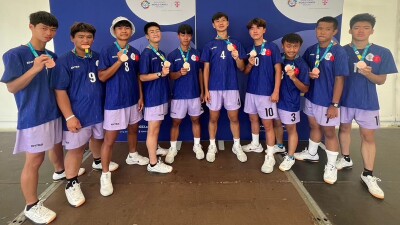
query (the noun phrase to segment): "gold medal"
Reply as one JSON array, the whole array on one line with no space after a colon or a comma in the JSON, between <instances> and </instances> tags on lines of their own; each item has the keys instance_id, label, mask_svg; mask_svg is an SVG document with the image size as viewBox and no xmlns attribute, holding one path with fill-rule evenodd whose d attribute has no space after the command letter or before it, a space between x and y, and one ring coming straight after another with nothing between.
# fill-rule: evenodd
<instances>
[{"instance_id":1,"label":"gold medal","mask_svg":"<svg viewBox=\"0 0 400 225\"><path fill-rule=\"evenodd\" d=\"M187 62L186 61L183 65L183 68L188 69L190 69L190 64Z\"/></svg>"}]
</instances>

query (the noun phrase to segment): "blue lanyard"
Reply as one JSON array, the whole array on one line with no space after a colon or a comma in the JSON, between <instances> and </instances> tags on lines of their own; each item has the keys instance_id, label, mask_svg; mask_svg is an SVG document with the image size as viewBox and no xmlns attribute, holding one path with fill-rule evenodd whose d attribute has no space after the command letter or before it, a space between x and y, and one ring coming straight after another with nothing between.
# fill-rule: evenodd
<instances>
[{"instance_id":1,"label":"blue lanyard","mask_svg":"<svg viewBox=\"0 0 400 225\"><path fill-rule=\"evenodd\" d=\"M129 46L128 43L124 49L122 49L118 43L119 42L114 42L114 43L118 49L119 51L123 50L123 54L126 54L128 50Z\"/></svg>"},{"instance_id":2,"label":"blue lanyard","mask_svg":"<svg viewBox=\"0 0 400 225\"><path fill-rule=\"evenodd\" d=\"M92 58L92 51L89 52L91 53L86 53L85 51L85 57L83 57L83 58L88 58ZM72 51L77 57L82 58L80 55L79 57L79 55L78 55L76 51L76 50L75 46L74 49Z\"/></svg>"},{"instance_id":3,"label":"blue lanyard","mask_svg":"<svg viewBox=\"0 0 400 225\"><path fill-rule=\"evenodd\" d=\"M262 53L266 42L266 40L263 40L263 43L262 43L260 51L257 55ZM256 45L253 45L253 49L252 50L256 51L255 46Z\"/></svg>"},{"instance_id":4,"label":"blue lanyard","mask_svg":"<svg viewBox=\"0 0 400 225\"><path fill-rule=\"evenodd\" d=\"M182 57L184 61L184 62L188 62L189 60L189 54L190 48L189 46L188 50L186 54L186 58L183 51L180 46L179 48L177 48L179 49Z\"/></svg>"},{"instance_id":5,"label":"blue lanyard","mask_svg":"<svg viewBox=\"0 0 400 225\"><path fill-rule=\"evenodd\" d=\"M233 44L229 41L229 37L228 35L228 39L222 39L218 34L216 38L216 39L223 40L224 40L227 45Z\"/></svg>"},{"instance_id":6,"label":"blue lanyard","mask_svg":"<svg viewBox=\"0 0 400 225\"><path fill-rule=\"evenodd\" d=\"M166 61L165 57L161 54L151 45L147 46L151 49L152 49L152 50L161 60L165 62Z\"/></svg>"},{"instance_id":7,"label":"blue lanyard","mask_svg":"<svg viewBox=\"0 0 400 225\"><path fill-rule=\"evenodd\" d=\"M355 53L360 61L364 61L365 58L371 45L372 44L368 44L364 50L362 56L360 54L358 50L354 44L352 42L352 47Z\"/></svg>"},{"instance_id":8,"label":"blue lanyard","mask_svg":"<svg viewBox=\"0 0 400 225\"><path fill-rule=\"evenodd\" d=\"M33 47L31 43L29 41L28 44L27 44L30 49L32 53L35 57L35 58L39 57L38 53L36 51ZM46 55L50 57L51 59L53 58L47 51L46 49L45 51Z\"/></svg>"},{"instance_id":9,"label":"blue lanyard","mask_svg":"<svg viewBox=\"0 0 400 225\"><path fill-rule=\"evenodd\" d=\"M318 43L316 55L316 59L314 68L318 68L321 61L324 60L325 57L329 51L332 47L333 45L333 41L331 41L329 45L326 49L322 57L321 58L321 60L319 60L320 58L319 56L320 52L320 46Z\"/></svg>"}]
</instances>

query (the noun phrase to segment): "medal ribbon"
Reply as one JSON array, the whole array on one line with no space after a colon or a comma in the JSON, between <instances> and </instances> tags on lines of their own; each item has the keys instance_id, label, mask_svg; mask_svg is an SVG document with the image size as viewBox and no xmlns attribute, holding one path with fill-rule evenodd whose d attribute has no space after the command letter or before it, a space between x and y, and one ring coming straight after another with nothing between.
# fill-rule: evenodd
<instances>
[{"instance_id":1,"label":"medal ribbon","mask_svg":"<svg viewBox=\"0 0 400 225\"><path fill-rule=\"evenodd\" d=\"M119 44L117 43L119 42L114 42L114 43L118 49L119 51L123 50L123 55L124 54L126 54L128 50L129 46L127 43L127 46L123 49L121 48Z\"/></svg>"},{"instance_id":2,"label":"medal ribbon","mask_svg":"<svg viewBox=\"0 0 400 225\"><path fill-rule=\"evenodd\" d=\"M32 53L35 57L35 58L39 57L38 53L36 51L33 47L31 43L30 42L27 44L30 49ZM52 59L53 58L47 51L46 49L45 51L46 55L50 57Z\"/></svg>"},{"instance_id":3,"label":"medal ribbon","mask_svg":"<svg viewBox=\"0 0 400 225\"><path fill-rule=\"evenodd\" d=\"M360 61L364 61L365 58L371 45L370 43L366 46L364 50L362 55L361 56L358 50L354 44L353 43L351 44L354 51Z\"/></svg>"},{"instance_id":4,"label":"medal ribbon","mask_svg":"<svg viewBox=\"0 0 400 225\"><path fill-rule=\"evenodd\" d=\"M184 61L184 62L188 62L189 60L189 54L190 48L189 46L186 56L186 58L183 51L181 48L182 47L177 48L179 49L182 57Z\"/></svg>"},{"instance_id":5,"label":"medal ribbon","mask_svg":"<svg viewBox=\"0 0 400 225\"><path fill-rule=\"evenodd\" d=\"M266 42L266 40L263 40L263 42L261 46L260 52L258 53L257 54L257 55L262 53ZM252 50L256 51L255 46L256 45L253 45L253 49Z\"/></svg>"},{"instance_id":6,"label":"medal ribbon","mask_svg":"<svg viewBox=\"0 0 400 225\"><path fill-rule=\"evenodd\" d=\"M161 54L151 45L147 46L151 49L152 49L152 50L161 60L165 62L166 61L165 57Z\"/></svg>"},{"instance_id":7,"label":"medal ribbon","mask_svg":"<svg viewBox=\"0 0 400 225\"><path fill-rule=\"evenodd\" d=\"M329 51L332 47L334 43L332 40L329 45L326 49L322 57L321 58L321 60L319 60L320 58L319 56L320 52L320 46L318 43L316 55L316 59L314 68L318 68L321 61L324 60L325 57Z\"/></svg>"}]
</instances>

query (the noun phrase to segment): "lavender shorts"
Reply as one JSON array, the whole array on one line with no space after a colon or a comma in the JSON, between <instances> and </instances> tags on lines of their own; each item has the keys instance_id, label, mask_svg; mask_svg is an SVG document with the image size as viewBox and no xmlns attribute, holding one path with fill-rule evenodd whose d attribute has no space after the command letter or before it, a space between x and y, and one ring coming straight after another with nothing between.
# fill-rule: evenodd
<instances>
[{"instance_id":1,"label":"lavender shorts","mask_svg":"<svg viewBox=\"0 0 400 225\"><path fill-rule=\"evenodd\" d=\"M238 90L228 90L222 91L224 90L219 90L217 91L210 91L211 103L207 103L208 108L213 111L218 111L222 108L222 104L226 110L236 110L240 108L241 106L240 95Z\"/></svg>"},{"instance_id":2,"label":"lavender shorts","mask_svg":"<svg viewBox=\"0 0 400 225\"><path fill-rule=\"evenodd\" d=\"M201 104L200 98L196 98L192 99L176 99L171 101L170 117L178 119L183 119L186 115L187 114L190 116L200 116L204 111Z\"/></svg>"},{"instance_id":3,"label":"lavender shorts","mask_svg":"<svg viewBox=\"0 0 400 225\"><path fill-rule=\"evenodd\" d=\"M280 121L284 124L296 124L300 122L300 111L294 112L287 111L280 109L278 109L278 118L276 119L282 120Z\"/></svg>"},{"instance_id":4,"label":"lavender shorts","mask_svg":"<svg viewBox=\"0 0 400 225\"><path fill-rule=\"evenodd\" d=\"M167 115L168 111L168 103L164 103L164 104L152 107L145 107L144 110L144 120L147 121L157 121L164 120L164 116Z\"/></svg>"},{"instance_id":5,"label":"lavender shorts","mask_svg":"<svg viewBox=\"0 0 400 225\"><path fill-rule=\"evenodd\" d=\"M307 116L314 117L319 125L324 126L336 126L340 125L340 108L339 111L339 116L335 118L331 119L328 119L326 115L327 113L328 107L325 107L317 105L312 103L307 99L305 99L305 103L303 111Z\"/></svg>"},{"instance_id":6,"label":"lavender shorts","mask_svg":"<svg viewBox=\"0 0 400 225\"><path fill-rule=\"evenodd\" d=\"M256 95L248 93L246 93L245 100L244 112L248 113L249 114L258 114L261 119L276 119L278 115L276 103L271 102L271 97L269 96Z\"/></svg>"},{"instance_id":7,"label":"lavender shorts","mask_svg":"<svg viewBox=\"0 0 400 225\"><path fill-rule=\"evenodd\" d=\"M379 114L379 110L365 110L353 108L349 108L341 106L343 107L340 108L341 112L341 123L352 123L353 118L354 119L360 127L367 129L378 129L380 126Z\"/></svg>"},{"instance_id":8,"label":"lavender shorts","mask_svg":"<svg viewBox=\"0 0 400 225\"><path fill-rule=\"evenodd\" d=\"M13 154L24 152L35 153L42 152L53 149L54 145L60 143L62 140L62 126L61 117L46 123L33 127L21 130L17 130L16 137L16 141Z\"/></svg>"},{"instance_id":9,"label":"lavender shorts","mask_svg":"<svg viewBox=\"0 0 400 225\"><path fill-rule=\"evenodd\" d=\"M93 135L93 138L98 139L102 139L104 138L104 134L103 123L98 123L93 125L81 128L78 133L73 133L69 131L63 131L63 144L66 150L76 149L83 146L84 145L89 142L90 139Z\"/></svg>"},{"instance_id":10,"label":"lavender shorts","mask_svg":"<svg viewBox=\"0 0 400 225\"><path fill-rule=\"evenodd\" d=\"M104 113L104 117L103 128L106 130L122 130L127 128L129 124L135 124L139 122L143 117L142 113L138 111L138 106L136 103L135 105L125 108L114 110L105 110Z\"/></svg>"}]
</instances>

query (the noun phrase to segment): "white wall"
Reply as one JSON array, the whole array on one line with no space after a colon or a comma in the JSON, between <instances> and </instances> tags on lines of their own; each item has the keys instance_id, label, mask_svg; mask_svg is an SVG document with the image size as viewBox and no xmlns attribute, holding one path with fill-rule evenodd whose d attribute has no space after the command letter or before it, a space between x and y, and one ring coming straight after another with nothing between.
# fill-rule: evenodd
<instances>
[{"instance_id":1,"label":"white wall","mask_svg":"<svg viewBox=\"0 0 400 225\"><path fill-rule=\"evenodd\" d=\"M396 0L374 1L376 0L344 0L343 23L342 27L341 44L343 45L351 42L351 37L348 32L349 30L349 22L352 16L361 13L371 13L376 17L377 21L374 30L374 34L370 37L371 42L385 47L390 49L395 58L398 70L400 70L400 42L399 38L400 26L400 3ZM389 75L384 85L378 86L378 93L381 110L381 120L383 125L387 125L400 124L400 90L399 88L400 80L398 75Z\"/></svg>"},{"instance_id":2,"label":"white wall","mask_svg":"<svg viewBox=\"0 0 400 225\"><path fill-rule=\"evenodd\" d=\"M372 42L382 45L390 49L395 56L398 69L400 69L400 39L399 35L400 31L400 3L396 0L387 0L383 1L369 0L344 0L344 7L342 33L341 44L349 43L351 39L348 33L349 26L348 24L351 17L358 13L368 12L377 16L377 22L374 35L372 37ZM9 49L28 42L31 34L28 25L29 21L28 17L31 12L42 10L49 11L49 0L28 0L22 1L2 0L0 4L0 30L1 36L0 45L0 56ZM399 123L400 119L400 79L396 76L390 75L383 86L379 86L378 90L381 104L381 120L390 124ZM17 111L14 100L13 95L8 92L6 86L0 83L0 129L15 129L17 116ZM0 65L0 76L2 76L4 70L4 66L1 60ZM51 51L53 48L53 43L49 43L47 46Z\"/></svg>"}]
</instances>

